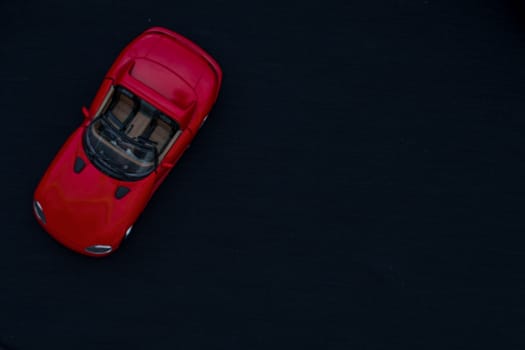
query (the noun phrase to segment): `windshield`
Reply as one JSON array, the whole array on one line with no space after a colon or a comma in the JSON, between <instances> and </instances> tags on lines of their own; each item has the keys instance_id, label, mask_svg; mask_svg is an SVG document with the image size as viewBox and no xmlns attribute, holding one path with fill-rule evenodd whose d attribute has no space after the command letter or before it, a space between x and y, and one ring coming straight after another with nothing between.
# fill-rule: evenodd
<instances>
[{"instance_id":1,"label":"windshield","mask_svg":"<svg viewBox=\"0 0 525 350\"><path fill-rule=\"evenodd\" d=\"M84 146L86 153L95 166L108 175L120 180L131 181L140 179L146 176L156 169L160 155L178 129L177 124L152 106L119 86L115 91L111 100L105 110L90 124L85 133Z\"/></svg>"}]
</instances>

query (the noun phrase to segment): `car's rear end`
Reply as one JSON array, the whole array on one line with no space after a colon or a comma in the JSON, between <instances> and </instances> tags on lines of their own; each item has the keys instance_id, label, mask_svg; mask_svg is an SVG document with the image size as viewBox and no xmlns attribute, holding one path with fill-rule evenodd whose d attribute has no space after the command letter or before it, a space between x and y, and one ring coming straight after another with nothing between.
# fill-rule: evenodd
<instances>
[{"instance_id":1,"label":"car's rear end","mask_svg":"<svg viewBox=\"0 0 525 350\"><path fill-rule=\"evenodd\" d=\"M219 65L216 60L200 47L188 39L181 35L165 28L159 27L153 27L143 33L142 35L154 34L155 33L167 36L171 38L176 42L185 47L204 58L207 62L216 76L217 82L218 87L220 87L222 80L222 71ZM218 93L218 88L216 92Z\"/></svg>"},{"instance_id":2,"label":"car's rear end","mask_svg":"<svg viewBox=\"0 0 525 350\"><path fill-rule=\"evenodd\" d=\"M222 81L222 71L216 60L196 44L181 35L167 29L159 27L153 27L140 35L126 47L110 70L109 76L115 80L115 84L124 86L153 104L158 108L175 118L181 127L188 127L196 133L203 119L211 109L217 97Z\"/></svg>"}]
</instances>

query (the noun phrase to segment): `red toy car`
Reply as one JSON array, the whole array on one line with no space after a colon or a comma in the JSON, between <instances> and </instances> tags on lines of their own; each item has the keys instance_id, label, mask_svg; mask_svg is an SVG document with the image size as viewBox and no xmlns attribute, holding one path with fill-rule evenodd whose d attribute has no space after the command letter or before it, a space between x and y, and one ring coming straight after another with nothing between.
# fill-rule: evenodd
<instances>
[{"instance_id":1,"label":"red toy car","mask_svg":"<svg viewBox=\"0 0 525 350\"><path fill-rule=\"evenodd\" d=\"M89 109L83 108L84 122L69 138L60 150L42 178L34 194L33 210L37 220L52 237L76 252L92 256L105 256L118 248L124 238L128 236L134 223L155 191L182 155L206 119L218 95L222 78L222 72L217 62L199 47L180 35L163 28L155 27L146 31L128 45L113 64L103 81Z\"/></svg>"}]
</instances>

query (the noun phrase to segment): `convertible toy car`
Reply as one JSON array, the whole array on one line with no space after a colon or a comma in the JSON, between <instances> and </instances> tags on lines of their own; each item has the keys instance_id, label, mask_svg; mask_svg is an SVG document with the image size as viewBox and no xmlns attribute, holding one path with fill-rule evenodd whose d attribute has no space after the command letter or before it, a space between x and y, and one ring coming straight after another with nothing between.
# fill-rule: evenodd
<instances>
[{"instance_id":1,"label":"convertible toy car","mask_svg":"<svg viewBox=\"0 0 525 350\"><path fill-rule=\"evenodd\" d=\"M68 139L59 151L38 185L34 195L33 209L37 220L48 233L58 241L76 252L92 256L105 256L117 249L130 232L134 223L156 190L180 158L206 119L218 95L222 78L222 72L217 62L199 47L180 35L161 27L154 27L141 34L125 48L111 67L103 81L89 109L83 106L84 122Z\"/></svg>"}]
</instances>

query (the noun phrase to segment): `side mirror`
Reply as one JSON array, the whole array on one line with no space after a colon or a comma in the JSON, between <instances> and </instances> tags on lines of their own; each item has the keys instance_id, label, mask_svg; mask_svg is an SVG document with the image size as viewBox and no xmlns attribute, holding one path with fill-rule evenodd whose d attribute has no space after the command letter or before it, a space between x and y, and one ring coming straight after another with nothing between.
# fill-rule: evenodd
<instances>
[{"instance_id":1,"label":"side mirror","mask_svg":"<svg viewBox=\"0 0 525 350\"><path fill-rule=\"evenodd\" d=\"M165 168L169 168L168 169L173 167L174 165L174 163L168 162L161 162L161 167Z\"/></svg>"},{"instance_id":2,"label":"side mirror","mask_svg":"<svg viewBox=\"0 0 525 350\"><path fill-rule=\"evenodd\" d=\"M83 106L82 109L82 113L84 117L85 118L89 118L89 109L88 111L87 107Z\"/></svg>"},{"instance_id":3,"label":"side mirror","mask_svg":"<svg viewBox=\"0 0 525 350\"><path fill-rule=\"evenodd\" d=\"M88 125L90 120L89 115L89 109L88 111L87 107L83 106L82 109L82 113L84 117L84 122L82 124L83 126L87 126Z\"/></svg>"}]
</instances>

